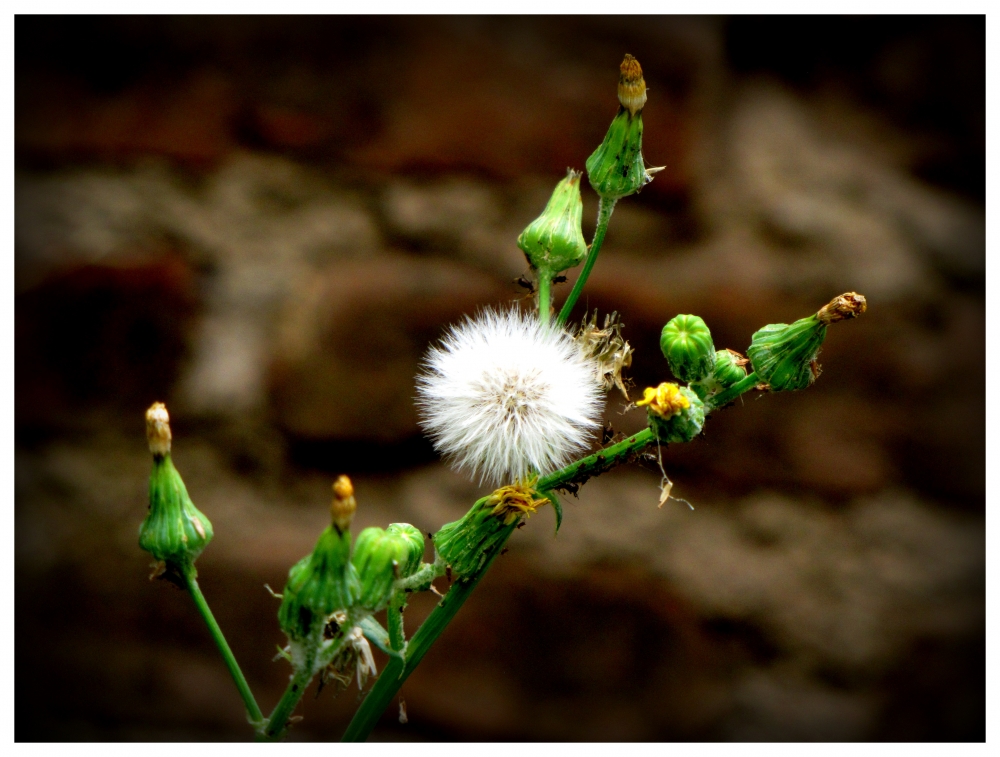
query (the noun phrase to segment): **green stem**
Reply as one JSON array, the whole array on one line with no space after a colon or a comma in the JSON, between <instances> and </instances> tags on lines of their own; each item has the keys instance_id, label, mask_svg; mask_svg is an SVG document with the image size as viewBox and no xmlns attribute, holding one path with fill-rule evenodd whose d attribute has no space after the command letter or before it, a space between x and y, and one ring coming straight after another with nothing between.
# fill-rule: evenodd
<instances>
[{"instance_id":1,"label":"green stem","mask_svg":"<svg viewBox=\"0 0 1000 757\"><path fill-rule=\"evenodd\" d=\"M402 611L406 605L407 601L407 593L398 591L393 594L387 609L387 625L390 645L393 650L398 651L402 650L406 644Z\"/></svg>"},{"instance_id":2,"label":"green stem","mask_svg":"<svg viewBox=\"0 0 1000 757\"><path fill-rule=\"evenodd\" d=\"M517 525L516 521L504 530L492 548L482 568L467 578L458 580L406 645L405 660L391 659L357 712L343 737L342 741L362 741L366 739L406 679L447 626L501 551ZM653 432L648 428L632 436L540 479L535 487L539 491L546 491L599 474L624 461L654 440Z\"/></svg>"},{"instance_id":3,"label":"green stem","mask_svg":"<svg viewBox=\"0 0 1000 757\"><path fill-rule=\"evenodd\" d=\"M182 570L189 592L198 610L209 629L210 633L218 648L244 702L250 721L256 726L263 722L263 715L237 662L200 588L196 578L197 572L192 564L187 564Z\"/></svg>"},{"instance_id":4,"label":"green stem","mask_svg":"<svg viewBox=\"0 0 1000 757\"><path fill-rule=\"evenodd\" d=\"M539 270L538 293L538 309L540 322L544 325L548 323L550 319L551 299L551 285L552 277L548 271L544 270Z\"/></svg>"},{"instance_id":5,"label":"green stem","mask_svg":"<svg viewBox=\"0 0 1000 757\"><path fill-rule=\"evenodd\" d=\"M581 483L591 477L598 475L615 466L624 462L647 445L655 441L653 432L649 427L630 437L571 464L560 470L539 479L536 485L537 491L546 491L559 488L568 483Z\"/></svg>"},{"instance_id":6,"label":"green stem","mask_svg":"<svg viewBox=\"0 0 1000 757\"><path fill-rule=\"evenodd\" d=\"M756 372L752 372L743 379L722 392L710 398L706 401L706 411L711 411L722 407L732 401L745 392L753 388L760 382Z\"/></svg>"},{"instance_id":7,"label":"green stem","mask_svg":"<svg viewBox=\"0 0 1000 757\"><path fill-rule=\"evenodd\" d=\"M307 665L297 671L292 677L281 699L275 707L267 721L267 725L260 737L263 740L273 741L282 737L287 727L289 718L308 687L314 675L311 671L311 665Z\"/></svg>"},{"instance_id":8,"label":"green stem","mask_svg":"<svg viewBox=\"0 0 1000 757\"><path fill-rule=\"evenodd\" d=\"M517 526L516 521L506 528L502 536L494 546L482 568L476 573L466 578L457 580L407 644L405 662L394 658L388 662L372 689L362 703L342 738L343 742L360 742L366 739L407 678L421 661L423 657L447 626L483 577Z\"/></svg>"},{"instance_id":9,"label":"green stem","mask_svg":"<svg viewBox=\"0 0 1000 757\"><path fill-rule=\"evenodd\" d=\"M578 300L598 256L606 234L609 221L617 200L601 198L599 202L597 224L591 246L583 268L560 312L557 321L558 326L562 326L566 323L573 308Z\"/></svg>"}]
</instances>

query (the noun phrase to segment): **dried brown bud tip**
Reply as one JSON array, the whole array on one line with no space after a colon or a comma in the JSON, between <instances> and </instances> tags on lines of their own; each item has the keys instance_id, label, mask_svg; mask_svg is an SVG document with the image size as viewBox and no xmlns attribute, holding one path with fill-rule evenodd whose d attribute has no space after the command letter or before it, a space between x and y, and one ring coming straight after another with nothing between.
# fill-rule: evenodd
<instances>
[{"instance_id":1,"label":"dried brown bud tip","mask_svg":"<svg viewBox=\"0 0 1000 757\"><path fill-rule=\"evenodd\" d=\"M633 116L642 109L647 99L645 82L643 78L641 66L633 56L626 54L620 68L620 76L618 88L618 97L620 102Z\"/></svg>"},{"instance_id":2,"label":"dried brown bud tip","mask_svg":"<svg viewBox=\"0 0 1000 757\"><path fill-rule=\"evenodd\" d=\"M855 318L864 313L867 307L866 297L857 293L849 292L835 298L817 312L817 319L825 325L843 320Z\"/></svg>"},{"instance_id":3,"label":"dried brown bud tip","mask_svg":"<svg viewBox=\"0 0 1000 757\"><path fill-rule=\"evenodd\" d=\"M354 488L349 478L345 475L340 475L333 485L333 492L334 496L330 506L331 516L333 524L342 532L346 531L349 527L356 509L356 501L354 497Z\"/></svg>"},{"instance_id":4,"label":"dried brown bud tip","mask_svg":"<svg viewBox=\"0 0 1000 757\"><path fill-rule=\"evenodd\" d=\"M159 456L169 454L171 447L171 431L169 425L169 415L164 404L156 401L146 412L146 429L149 448L152 454Z\"/></svg>"}]
</instances>

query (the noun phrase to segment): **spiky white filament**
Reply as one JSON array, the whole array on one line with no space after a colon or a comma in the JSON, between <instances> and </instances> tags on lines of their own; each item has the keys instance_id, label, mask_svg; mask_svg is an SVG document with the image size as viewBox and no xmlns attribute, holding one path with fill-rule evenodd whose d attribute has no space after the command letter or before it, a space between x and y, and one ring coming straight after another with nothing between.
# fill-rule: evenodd
<instances>
[{"instance_id":1,"label":"spiky white filament","mask_svg":"<svg viewBox=\"0 0 1000 757\"><path fill-rule=\"evenodd\" d=\"M439 345L431 348L425 359L425 370L418 378L418 401L422 425L440 453L449 458L456 468L493 484L509 483L535 473L544 474L564 466L586 446L592 431L598 427L603 400L593 361L584 356L570 336L557 327L540 324L534 317L514 309L500 312L488 310L451 328Z\"/></svg>"}]
</instances>

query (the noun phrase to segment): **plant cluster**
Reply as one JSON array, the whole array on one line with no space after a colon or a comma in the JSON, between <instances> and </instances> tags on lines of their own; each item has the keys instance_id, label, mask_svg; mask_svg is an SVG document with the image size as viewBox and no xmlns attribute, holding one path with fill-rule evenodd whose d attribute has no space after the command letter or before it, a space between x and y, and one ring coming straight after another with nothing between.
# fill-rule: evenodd
<instances>
[{"instance_id":1,"label":"plant cluster","mask_svg":"<svg viewBox=\"0 0 1000 757\"><path fill-rule=\"evenodd\" d=\"M312 552L290 568L277 618L288 642L279 654L293 667L287 690L269 716L264 717L198 585L195 561L214 535L210 520L194 506L171 459L171 435L166 407L157 402L147 412L147 435L153 458L148 514L140 529L140 546L157 560L157 574L187 589L204 618L243 699L251 725L260 740L278 740L286 734L296 706L312 681L364 687L371 676L377 676L343 738L364 741L405 681L477 585L514 531L541 506L552 504L558 530L564 514L557 492L573 492L590 478L637 456L646 446L688 442L701 433L708 416L750 390L777 392L807 388L820 373L816 358L830 324L862 314L866 300L855 292L841 295L812 315L790 324L768 324L754 334L746 357L731 349L716 350L708 325L696 315L678 314L663 326L660 345L674 379L646 389L636 405L646 407L648 424L643 431L574 461L591 443L599 425L606 393L616 387L628 398L623 372L633 357L616 314L607 315L599 328L596 313L572 327L566 324L598 257L616 202L639 191L661 169L646 167L642 154L642 114L647 92L639 61L626 54L617 86L620 106L603 142L586 161L587 178L599 198L597 230L589 247L582 234L581 174L572 170L559 182L543 212L517 239L537 283L535 313L511 309L487 310L451 328L439 344L430 348L417 388L422 424L438 450L459 469L499 488L478 500L460 520L444 525L431 537L434 559L425 563L425 535L409 523L367 528L352 538L351 523L357 506L352 482L344 475L334 481L329 525L320 535ZM439 577L447 577L448 589L421 627L407 640L403 621L409 595L433 589ZM558 314L551 307L552 284L582 263L583 268ZM390 658L380 675L376 670L372 645ZM660 506L670 495L666 476ZM385 610L385 627L375 617Z\"/></svg>"}]
</instances>

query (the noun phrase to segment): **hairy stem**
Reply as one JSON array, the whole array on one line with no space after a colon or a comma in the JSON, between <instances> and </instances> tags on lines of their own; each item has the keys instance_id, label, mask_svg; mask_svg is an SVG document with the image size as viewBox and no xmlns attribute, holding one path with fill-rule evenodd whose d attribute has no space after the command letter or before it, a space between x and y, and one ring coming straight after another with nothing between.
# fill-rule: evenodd
<instances>
[{"instance_id":1,"label":"hairy stem","mask_svg":"<svg viewBox=\"0 0 1000 757\"><path fill-rule=\"evenodd\" d=\"M613 199L607 200L603 198L599 202L597 224L591 246L583 268L560 312L557 321L558 326L565 325L579 297L595 263L605 237L610 219L617 200Z\"/></svg>"},{"instance_id":2,"label":"hairy stem","mask_svg":"<svg viewBox=\"0 0 1000 757\"><path fill-rule=\"evenodd\" d=\"M192 563L188 564L182 570L188 590L198 610L206 624L232 677L246 708L249 719L256 726L263 722L263 715L237 662L200 588L196 578L197 573Z\"/></svg>"},{"instance_id":3,"label":"hairy stem","mask_svg":"<svg viewBox=\"0 0 1000 757\"><path fill-rule=\"evenodd\" d=\"M753 388L758 384L759 380L756 372L752 372L735 384L724 391L710 398L706 402L706 411L714 410L722 407L732 401L745 392Z\"/></svg>"},{"instance_id":4,"label":"hairy stem","mask_svg":"<svg viewBox=\"0 0 1000 757\"><path fill-rule=\"evenodd\" d=\"M398 591L393 594L387 609L387 623L390 645L393 650L398 651L402 650L406 644L403 619L403 609L407 602L407 595L403 592Z\"/></svg>"},{"instance_id":5,"label":"hairy stem","mask_svg":"<svg viewBox=\"0 0 1000 757\"><path fill-rule=\"evenodd\" d=\"M517 526L516 522L509 525L490 552L482 568L475 574L457 580L409 641L406 648L405 662L396 658L390 659L370 692L362 703L341 740L347 742L358 742L366 739L407 678L417 666L423 657L447 626L478 584Z\"/></svg>"}]
</instances>

